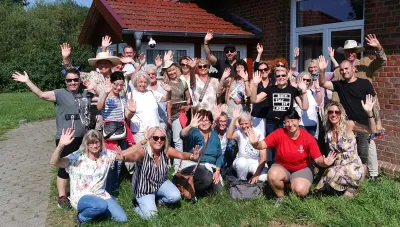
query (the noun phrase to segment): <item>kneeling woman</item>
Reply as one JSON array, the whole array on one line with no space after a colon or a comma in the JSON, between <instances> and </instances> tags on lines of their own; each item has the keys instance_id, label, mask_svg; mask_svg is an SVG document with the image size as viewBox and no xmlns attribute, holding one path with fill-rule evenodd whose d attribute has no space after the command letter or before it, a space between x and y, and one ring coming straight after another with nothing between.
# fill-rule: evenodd
<instances>
[{"instance_id":1,"label":"kneeling woman","mask_svg":"<svg viewBox=\"0 0 400 227\"><path fill-rule=\"evenodd\" d=\"M143 219L148 219L157 214L156 196L159 199L157 203L160 205L167 203L177 203L180 199L180 193L178 189L168 178L168 160L171 158L186 160L194 160L198 158L199 154L198 146L194 147L193 154L185 152L178 151L171 147L168 147L165 130L160 127L153 127L146 132L145 139L140 143L145 146L135 146L123 151L117 151L123 158L126 161L136 162L136 168L134 176L133 174L132 186L136 199L137 203L134 209Z\"/></svg>"},{"instance_id":2,"label":"kneeling woman","mask_svg":"<svg viewBox=\"0 0 400 227\"><path fill-rule=\"evenodd\" d=\"M358 123L347 119L343 106L337 102L331 102L326 106L324 123L326 128L326 134L325 139L328 141L330 150L334 151L337 155L337 159L333 165L326 169L319 183L317 184L316 189L321 189L325 186L331 186L334 190L344 192L344 197L352 197L357 191L359 185L363 178L364 170L361 160L357 153L357 145L354 132L367 133L375 133L376 129L375 120L373 116L372 108L374 104L370 95L367 95L365 105L363 102L363 107L369 119L369 126L361 125Z\"/></svg>"},{"instance_id":3,"label":"kneeling woman","mask_svg":"<svg viewBox=\"0 0 400 227\"><path fill-rule=\"evenodd\" d=\"M276 148L276 162L270 168L268 172L268 180L273 190L278 198L276 206L279 206L281 199L284 195L284 184L290 182L292 191L299 196L304 197L309 193L309 190L313 180L312 159L321 167L327 167L331 165L336 158L334 153L331 151L327 157L322 156L314 137L305 130L299 127L300 117L296 111L292 108L287 111L284 115L284 124L285 128L281 128L274 131L270 134L262 141L258 141L258 138L251 129L247 131L250 140L254 147L259 150L274 147Z\"/></svg>"},{"instance_id":4,"label":"kneeling woman","mask_svg":"<svg viewBox=\"0 0 400 227\"><path fill-rule=\"evenodd\" d=\"M88 131L84 137L79 150L65 157L59 158L64 147L71 143L74 139L74 130L70 128L63 131L58 145L51 158L50 162L54 167L64 168L70 174L70 195L71 205L78 210L77 221L79 224L93 219L94 217L103 215L112 217L112 220L119 222L127 222L127 216L120 206L110 195L105 189L107 176L111 167L114 163L116 159L121 159L121 157L108 150L105 149L104 142L101 132L94 130Z\"/></svg>"},{"instance_id":5,"label":"kneeling woman","mask_svg":"<svg viewBox=\"0 0 400 227\"><path fill-rule=\"evenodd\" d=\"M259 181L263 181L263 182L267 180L267 169L266 165L267 157L266 149L258 150L253 148L245 132L251 128L257 137L262 140L264 139L264 134L260 131L252 126L252 119L250 113L246 111L242 113L240 112L240 108L236 107L233 110L232 119L226 135L228 139L234 139L238 144L238 151L237 156L233 163L233 166L237 174L238 180L247 180L248 174L252 174L250 181L250 183L256 183ZM234 131L236 122L238 120L240 128L236 131Z\"/></svg>"}]
</instances>

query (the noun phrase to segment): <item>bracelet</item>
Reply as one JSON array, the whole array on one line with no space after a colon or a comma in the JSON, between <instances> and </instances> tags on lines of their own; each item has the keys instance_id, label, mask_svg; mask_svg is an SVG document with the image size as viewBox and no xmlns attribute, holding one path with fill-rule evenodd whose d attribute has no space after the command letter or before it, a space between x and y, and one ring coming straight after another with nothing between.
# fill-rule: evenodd
<instances>
[{"instance_id":1,"label":"bracelet","mask_svg":"<svg viewBox=\"0 0 400 227\"><path fill-rule=\"evenodd\" d=\"M369 119L370 118L374 118L374 115L370 116L367 115Z\"/></svg>"}]
</instances>

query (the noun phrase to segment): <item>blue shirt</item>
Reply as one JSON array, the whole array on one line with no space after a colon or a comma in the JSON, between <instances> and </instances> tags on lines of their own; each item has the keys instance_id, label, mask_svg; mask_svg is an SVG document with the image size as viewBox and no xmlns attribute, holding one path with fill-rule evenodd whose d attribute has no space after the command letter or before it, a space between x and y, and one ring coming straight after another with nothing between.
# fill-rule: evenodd
<instances>
[{"instance_id":1,"label":"blue shirt","mask_svg":"<svg viewBox=\"0 0 400 227\"><path fill-rule=\"evenodd\" d=\"M206 163L215 164L217 168L221 168L221 167L223 163L223 157L222 153L220 140L218 135L215 131L211 131L210 140L209 138L207 149L201 161L201 163ZM188 133L190 134L183 138L181 134L181 138L185 140L186 144L187 144L186 147L188 151L192 152L192 150L197 144L201 147L205 148L206 143L204 138L201 134L198 128L194 128ZM203 149L202 149L199 156L201 156Z\"/></svg>"}]
</instances>

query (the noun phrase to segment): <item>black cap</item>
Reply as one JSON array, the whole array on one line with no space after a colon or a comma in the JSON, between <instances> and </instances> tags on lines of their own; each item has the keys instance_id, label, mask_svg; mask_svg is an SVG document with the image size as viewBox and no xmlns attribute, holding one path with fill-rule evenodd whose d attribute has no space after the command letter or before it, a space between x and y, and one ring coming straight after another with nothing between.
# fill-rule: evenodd
<instances>
[{"instance_id":1,"label":"black cap","mask_svg":"<svg viewBox=\"0 0 400 227\"><path fill-rule=\"evenodd\" d=\"M236 51L236 48L234 44L230 43L226 44L224 47L224 51L227 49L235 49Z\"/></svg>"}]
</instances>

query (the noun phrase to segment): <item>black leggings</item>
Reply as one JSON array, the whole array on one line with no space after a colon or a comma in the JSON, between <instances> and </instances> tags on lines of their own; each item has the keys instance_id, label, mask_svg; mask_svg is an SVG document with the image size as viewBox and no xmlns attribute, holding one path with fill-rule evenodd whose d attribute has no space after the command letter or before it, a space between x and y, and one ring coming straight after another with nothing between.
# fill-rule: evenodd
<instances>
[{"instance_id":1,"label":"black leggings","mask_svg":"<svg viewBox=\"0 0 400 227\"><path fill-rule=\"evenodd\" d=\"M61 153L60 157L64 157L78 150L82 142L83 137L75 137L73 141L69 145L65 146ZM65 171L65 168L59 168L57 176L63 179L67 179L69 178L69 174ZM56 139L56 145L57 147L59 143L59 139Z\"/></svg>"},{"instance_id":2,"label":"black leggings","mask_svg":"<svg viewBox=\"0 0 400 227\"><path fill-rule=\"evenodd\" d=\"M194 183L196 194L197 195L203 196L209 193L215 192L219 191L222 187L222 185L220 181L218 184L214 184L213 181L213 174L208 170L204 167L200 165L196 170L193 179L194 179ZM186 174L190 174L195 166L191 166L181 170L181 173Z\"/></svg>"}]
</instances>

